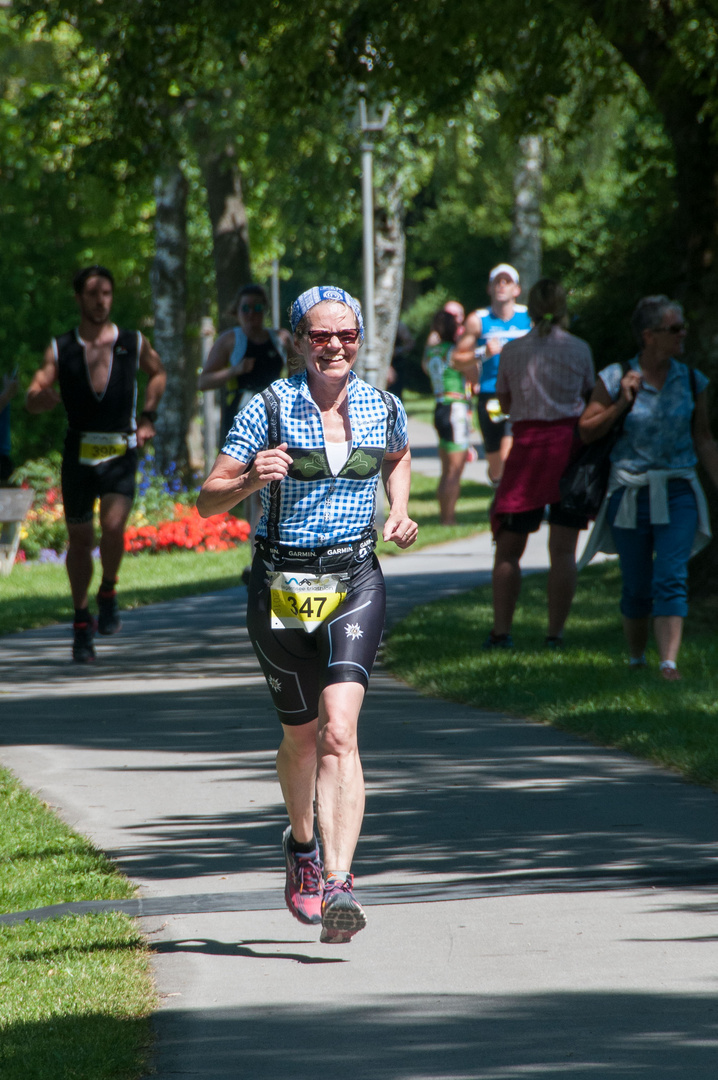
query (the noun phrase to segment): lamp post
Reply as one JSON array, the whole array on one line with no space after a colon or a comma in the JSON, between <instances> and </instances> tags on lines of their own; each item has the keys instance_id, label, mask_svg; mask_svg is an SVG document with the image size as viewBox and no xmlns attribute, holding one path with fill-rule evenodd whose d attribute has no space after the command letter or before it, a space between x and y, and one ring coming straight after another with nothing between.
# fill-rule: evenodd
<instances>
[{"instance_id":1,"label":"lamp post","mask_svg":"<svg viewBox=\"0 0 718 1080\"><path fill-rule=\"evenodd\" d=\"M361 130L365 137L362 143L363 260L364 280L363 314L364 318L364 378L372 385L377 385L379 372L379 359L376 346L375 311L375 285L374 266L375 256L374 233L373 162L373 142L370 136L375 132L384 131L392 107L388 104L383 105L381 116L370 117L366 99L366 86L360 86L359 110Z\"/></svg>"}]
</instances>

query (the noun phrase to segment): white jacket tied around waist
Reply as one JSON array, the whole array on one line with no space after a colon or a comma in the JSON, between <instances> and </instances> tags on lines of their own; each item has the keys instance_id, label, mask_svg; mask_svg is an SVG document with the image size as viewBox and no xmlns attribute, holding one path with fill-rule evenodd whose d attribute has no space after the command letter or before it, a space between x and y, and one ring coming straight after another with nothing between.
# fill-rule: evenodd
<instances>
[{"instance_id":1,"label":"white jacket tied around waist","mask_svg":"<svg viewBox=\"0 0 718 1080\"><path fill-rule=\"evenodd\" d=\"M668 482L673 479L683 479L688 481L696 497L698 512L698 523L690 557L696 554L708 544L712 536L706 497L698 480L695 468L663 469L648 470L642 473L631 473L613 464L611 470L607 492L596 519L594 527L578 564L578 570L583 569L599 551L608 554L615 554L616 550L607 516L609 499L618 488L624 489L614 524L618 527L627 529L636 528L637 520L637 503L639 490L647 486L649 490L650 522L655 525L668 524L670 520L668 498Z\"/></svg>"}]
</instances>

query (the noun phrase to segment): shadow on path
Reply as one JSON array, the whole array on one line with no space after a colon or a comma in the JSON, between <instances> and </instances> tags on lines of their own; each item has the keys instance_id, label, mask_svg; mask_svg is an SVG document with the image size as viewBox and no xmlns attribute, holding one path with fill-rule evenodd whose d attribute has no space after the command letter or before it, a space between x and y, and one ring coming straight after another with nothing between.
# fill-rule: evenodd
<instances>
[{"instance_id":1,"label":"shadow on path","mask_svg":"<svg viewBox=\"0 0 718 1080\"><path fill-rule=\"evenodd\" d=\"M359 1000L350 1008L300 1006L208 1011L204 1013L200 1041L187 1040L196 1020L179 1010L163 1014L163 1039L182 1047L183 1075L211 1080L236 1076L239 1062L243 1076L264 1080L290 1075L297 1080L315 1080L319 1061L323 1073L352 1076L358 1080L482 1080L539 1076L544 1080L591 1077L595 1080L627 1080L640 1075L654 1080L714 1078L718 1040L718 1009L714 998L633 993L609 994L587 992L508 996L456 995L406 995L383 998L379 992L370 1003ZM216 1048L210 1071L203 1066L206 1038Z\"/></svg>"}]
</instances>

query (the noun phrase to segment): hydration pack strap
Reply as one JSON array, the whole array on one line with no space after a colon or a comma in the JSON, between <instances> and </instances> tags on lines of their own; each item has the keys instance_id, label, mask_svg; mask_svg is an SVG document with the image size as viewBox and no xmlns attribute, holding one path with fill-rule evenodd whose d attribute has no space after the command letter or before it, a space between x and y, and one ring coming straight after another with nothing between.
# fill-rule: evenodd
<instances>
[{"instance_id":1,"label":"hydration pack strap","mask_svg":"<svg viewBox=\"0 0 718 1080\"><path fill-rule=\"evenodd\" d=\"M386 448L388 452L390 440L392 440L394 431L398 417L398 409L396 399L389 393L383 390L378 390L383 400L388 412L387 421Z\"/></svg>"},{"instance_id":2,"label":"hydration pack strap","mask_svg":"<svg viewBox=\"0 0 718 1080\"><path fill-rule=\"evenodd\" d=\"M275 449L281 444L280 413L280 401L278 396L271 386L262 392L268 423L268 449ZM271 482L269 490L270 503L267 521L267 536L269 541L273 543L279 543L279 523L281 498L280 487L280 481L275 480Z\"/></svg>"}]
</instances>

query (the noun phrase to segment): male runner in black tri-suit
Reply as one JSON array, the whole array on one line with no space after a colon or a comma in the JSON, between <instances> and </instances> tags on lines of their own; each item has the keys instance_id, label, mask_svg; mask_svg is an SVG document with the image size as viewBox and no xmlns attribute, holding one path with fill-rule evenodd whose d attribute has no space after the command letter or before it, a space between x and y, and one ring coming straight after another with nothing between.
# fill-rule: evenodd
<instances>
[{"instance_id":1,"label":"male runner in black tri-suit","mask_svg":"<svg viewBox=\"0 0 718 1080\"><path fill-rule=\"evenodd\" d=\"M36 414L48 411L62 400L68 422L62 462L62 493L69 540L66 563L75 611L72 659L83 664L95 660L93 638L95 629L108 636L121 628L116 592L117 575L124 550L124 529L134 499L137 452L155 433L156 409L165 387L166 375L159 356L140 332L122 330L110 321L114 281L109 269L95 265L81 270L72 281L80 314L79 327L53 339L28 389L26 403L29 412ZM100 498L100 556L103 574L98 594L98 623L90 616L88 595L93 571L92 553L95 543L93 520L94 503ZM135 419L137 399L137 372L141 368L148 376L142 413Z\"/></svg>"}]
</instances>

